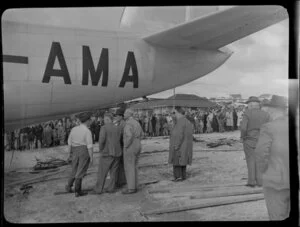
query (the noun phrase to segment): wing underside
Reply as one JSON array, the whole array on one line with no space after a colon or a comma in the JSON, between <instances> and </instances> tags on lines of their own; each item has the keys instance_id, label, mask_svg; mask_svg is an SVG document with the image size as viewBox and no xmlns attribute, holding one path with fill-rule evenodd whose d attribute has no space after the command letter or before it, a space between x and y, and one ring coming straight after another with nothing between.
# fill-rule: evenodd
<instances>
[{"instance_id":1,"label":"wing underside","mask_svg":"<svg viewBox=\"0 0 300 227\"><path fill-rule=\"evenodd\" d=\"M280 6L236 6L231 8L211 13L210 14L173 27L142 38L147 42L154 45L171 48L189 48L212 49L217 49L222 47L276 23L288 18L287 10Z\"/></svg>"}]
</instances>

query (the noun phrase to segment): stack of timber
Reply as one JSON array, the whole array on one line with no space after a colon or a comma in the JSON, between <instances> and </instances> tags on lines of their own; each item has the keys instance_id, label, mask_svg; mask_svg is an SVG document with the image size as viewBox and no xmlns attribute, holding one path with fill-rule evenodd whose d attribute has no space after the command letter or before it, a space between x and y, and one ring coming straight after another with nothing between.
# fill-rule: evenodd
<instances>
[{"instance_id":1,"label":"stack of timber","mask_svg":"<svg viewBox=\"0 0 300 227\"><path fill-rule=\"evenodd\" d=\"M235 182L227 184L219 184L201 185L184 185L181 187L174 187L170 188L168 187L157 189L153 189L148 191L148 193L152 194L153 193L184 193L190 191L207 191L207 189L213 190L216 189L220 189L231 190L229 189L233 187L244 186L246 183L246 181L242 181L240 182Z\"/></svg>"},{"instance_id":2,"label":"stack of timber","mask_svg":"<svg viewBox=\"0 0 300 227\"><path fill-rule=\"evenodd\" d=\"M37 164L32 168L35 170L41 170L57 168L65 165L68 165L68 162L64 160L56 158L51 158L45 161L41 161L41 160L36 158Z\"/></svg>"},{"instance_id":3,"label":"stack of timber","mask_svg":"<svg viewBox=\"0 0 300 227\"><path fill-rule=\"evenodd\" d=\"M208 146L206 147L213 148L224 145L232 146L233 143L238 142L238 141L234 139L230 139L222 138L214 142L208 143L205 145Z\"/></svg>"},{"instance_id":4,"label":"stack of timber","mask_svg":"<svg viewBox=\"0 0 300 227\"><path fill-rule=\"evenodd\" d=\"M179 206L169 207L147 211L142 214L147 215L154 215L174 212L178 212L199 209L218 206L248 202L253 201L264 200L263 189L261 188L251 188L244 186L246 182L237 182L237 183L218 185L206 185L198 186L198 185L167 188L151 190L147 191L152 194L155 193L169 193L175 198L179 193L183 196L188 196L188 199L194 203L193 205L185 205Z\"/></svg>"}]
</instances>

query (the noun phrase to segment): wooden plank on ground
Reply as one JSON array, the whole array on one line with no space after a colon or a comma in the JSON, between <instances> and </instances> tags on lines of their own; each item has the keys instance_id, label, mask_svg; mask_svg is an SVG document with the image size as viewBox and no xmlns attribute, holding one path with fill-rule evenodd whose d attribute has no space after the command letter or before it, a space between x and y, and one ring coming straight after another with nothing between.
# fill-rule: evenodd
<instances>
[{"instance_id":1,"label":"wooden plank on ground","mask_svg":"<svg viewBox=\"0 0 300 227\"><path fill-rule=\"evenodd\" d=\"M196 150L193 152L200 152L215 151L225 152L230 151L228 152L233 151L245 151L242 149L199 149L201 150Z\"/></svg>"},{"instance_id":2,"label":"wooden plank on ground","mask_svg":"<svg viewBox=\"0 0 300 227\"><path fill-rule=\"evenodd\" d=\"M75 193L72 189L72 192L62 191L58 191L54 192L54 195L62 195ZM89 194L87 193L91 191L94 189L82 189L82 192L86 194Z\"/></svg>"},{"instance_id":3,"label":"wooden plank on ground","mask_svg":"<svg viewBox=\"0 0 300 227\"><path fill-rule=\"evenodd\" d=\"M243 195L256 194L263 193L263 189L261 188L253 188L251 189L238 189L222 191L201 192L199 192L195 195L190 196L190 199L201 199L210 198L223 197L234 196Z\"/></svg>"},{"instance_id":4,"label":"wooden plank on ground","mask_svg":"<svg viewBox=\"0 0 300 227\"><path fill-rule=\"evenodd\" d=\"M142 152L141 155L146 155L156 153L161 153L170 151L168 150L153 150L155 151L150 151Z\"/></svg>"},{"instance_id":5,"label":"wooden plank on ground","mask_svg":"<svg viewBox=\"0 0 300 227\"><path fill-rule=\"evenodd\" d=\"M151 164L152 163L148 164L138 165L138 168L147 168L151 167L164 166L170 164L168 163L155 163Z\"/></svg>"},{"instance_id":6,"label":"wooden plank on ground","mask_svg":"<svg viewBox=\"0 0 300 227\"><path fill-rule=\"evenodd\" d=\"M140 185L146 185L158 183L160 180L155 179L153 180L145 181L140 183Z\"/></svg>"},{"instance_id":7,"label":"wooden plank on ground","mask_svg":"<svg viewBox=\"0 0 300 227\"><path fill-rule=\"evenodd\" d=\"M167 162L163 163L153 163L140 165L137 167L141 168L150 167L162 166L169 165L169 163ZM197 160L204 159L208 159L208 157L199 157L201 158L197 158Z\"/></svg>"},{"instance_id":8,"label":"wooden plank on ground","mask_svg":"<svg viewBox=\"0 0 300 227\"><path fill-rule=\"evenodd\" d=\"M178 192L195 191L205 189L212 189L217 188L230 187L243 186L247 183L245 182L233 182L235 183L224 184L220 184L202 185L184 185L180 187L179 186L157 189L150 190L148 191L150 194L153 193L163 193Z\"/></svg>"},{"instance_id":9,"label":"wooden plank on ground","mask_svg":"<svg viewBox=\"0 0 300 227\"><path fill-rule=\"evenodd\" d=\"M167 208L157 209L145 212L142 214L147 215L161 214L168 213L177 212L190 210L199 209L210 207L220 206L232 204L248 202L253 201L263 200L265 195L261 194L257 194L259 195L250 195L244 196L240 198L231 197L221 201L221 200L205 202L199 202L199 204L182 206L173 207Z\"/></svg>"},{"instance_id":10,"label":"wooden plank on ground","mask_svg":"<svg viewBox=\"0 0 300 227\"><path fill-rule=\"evenodd\" d=\"M193 152L200 152L215 151L225 152L230 151L245 151L242 149L216 149L210 148L212 149L201 149L193 150ZM156 150L152 151L142 152L141 155L147 155L156 153L160 153L169 152L169 150Z\"/></svg>"}]
</instances>

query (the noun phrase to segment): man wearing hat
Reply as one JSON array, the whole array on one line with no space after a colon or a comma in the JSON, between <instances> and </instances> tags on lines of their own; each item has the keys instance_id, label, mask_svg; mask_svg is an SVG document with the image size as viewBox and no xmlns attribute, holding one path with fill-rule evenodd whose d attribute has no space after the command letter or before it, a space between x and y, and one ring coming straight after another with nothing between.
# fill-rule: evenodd
<instances>
[{"instance_id":1,"label":"man wearing hat","mask_svg":"<svg viewBox=\"0 0 300 227\"><path fill-rule=\"evenodd\" d=\"M117 109L116 114L114 121L114 124L118 127L121 132L121 136L120 143L122 151L124 149L123 134L125 125L124 116L124 111L126 111L122 108L118 108L120 109ZM124 165L123 151L122 154L120 158L120 162L117 170L116 177L116 187L121 187L126 184L126 179Z\"/></svg>"},{"instance_id":2,"label":"man wearing hat","mask_svg":"<svg viewBox=\"0 0 300 227\"><path fill-rule=\"evenodd\" d=\"M138 176L137 167L139 155L141 152L141 139L143 135L143 131L138 121L134 119L133 115L134 113L132 109L126 109L124 114L125 122L123 138L124 142L124 162L125 172L127 183L127 189L122 192L124 194L129 194L137 192L138 182Z\"/></svg>"},{"instance_id":3,"label":"man wearing hat","mask_svg":"<svg viewBox=\"0 0 300 227\"><path fill-rule=\"evenodd\" d=\"M240 128L241 132L241 140L243 144L246 160L248 172L248 181L246 185L250 187L258 186L262 186L261 174L258 169L254 151L255 151L256 146L258 139L260 128L263 124L269 121L269 117L268 113L260 109L260 101L256 96L251 96L247 101L248 107L243 116Z\"/></svg>"},{"instance_id":4,"label":"man wearing hat","mask_svg":"<svg viewBox=\"0 0 300 227\"><path fill-rule=\"evenodd\" d=\"M104 190L107 192L112 193L115 191L116 175L118 169L120 156L122 155L122 151L120 143L121 134L121 130L113 124L113 115L108 112L104 114L104 125L101 129L99 137L99 151L100 155L98 168L97 181L95 186L91 194L101 194L103 191L107 175L110 170L110 179L108 187Z\"/></svg>"},{"instance_id":5,"label":"man wearing hat","mask_svg":"<svg viewBox=\"0 0 300 227\"><path fill-rule=\"evenodd\" d=\"M78 119L80 120L81 124L72 128L72 129L68 138L68 149L71 154L72 152L71 158L72 156L72 163L71 161L72 169L71 174L67 184L65 188L67 192L72 192L71 187L75 181L75 195L76 197L84 195L84 194L81 190L82 179L86 173L90 163L94 162L93 161L93 143L91 131L88 129L90 122L91 113L86 112L78 115Z\"/></svg>"},{"instance_id":6,"label":"man wearing hat","mask_svg":"<svg viewBox=\"0 0 300 227\"><path fill-rule=\"evenodd\" d=\"M173 128L170 136L169 149L169 156L168 163L173 164L173 172L174 178L172 181L176 182L180 181L184 181L186 178L186 166L191 165L192 161L193 145L193 126L190 121L186 119L184 111L180 106L176 106L173 113L176 118L176 123Z\"/></svg>"},{"instance_id":7,"label":"man wearing hat","mask_svg":"<svg viewBox=\"0 0 300 227\"><path fill-rule=\"evenodd\" d=\"M271 101L264 104L270 116L270 121L261 127L259 138L255 151L259 168L262 173L262 177L264 196L270 220L283 220L289 216L290 206L289 166L289 140L288 136L289 134L288 123L287 104L287 100L282 96L273 95Z\"/></svg>"}]
</instances>

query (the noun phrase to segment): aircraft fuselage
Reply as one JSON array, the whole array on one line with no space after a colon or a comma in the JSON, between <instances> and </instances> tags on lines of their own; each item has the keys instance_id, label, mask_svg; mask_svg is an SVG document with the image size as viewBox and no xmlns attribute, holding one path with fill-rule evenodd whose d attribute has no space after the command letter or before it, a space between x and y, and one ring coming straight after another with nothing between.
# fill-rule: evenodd
<instances>
[{"instance_id":1,"label":"aircraft fuselage","mask_svg":"<svg viewBox=\"0 0 300 227\"><path fill-rule=\"evenodd\" d=\"M11 129L41 121L44 121L72 113L102 107L173 88L197 79L216 69L228 59L231 53L225 51L213 50L176 49L153 46L141 39L141 35L118 31L96 31L79 29L47 27L35 25L29 25L11 22L2 22L3 55L4 95L4 108L6 129Z\"/></svg>"}]
</instances>

